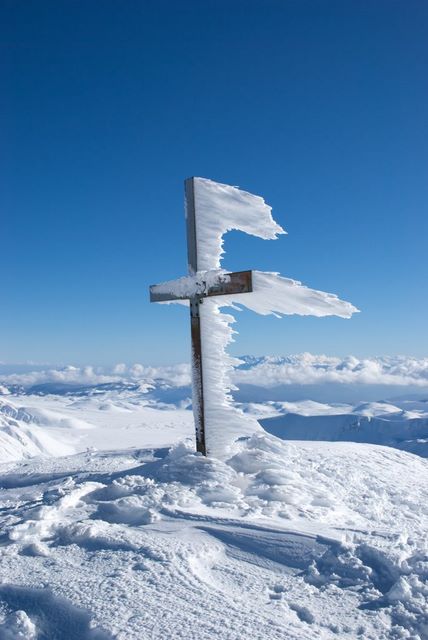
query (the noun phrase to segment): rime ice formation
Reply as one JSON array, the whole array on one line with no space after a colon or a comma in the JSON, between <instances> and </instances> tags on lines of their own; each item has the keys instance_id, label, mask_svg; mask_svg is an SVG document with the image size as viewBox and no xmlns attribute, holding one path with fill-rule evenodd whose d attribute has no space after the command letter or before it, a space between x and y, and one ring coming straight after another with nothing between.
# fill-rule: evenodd
<instances>
[{"instance_id":1,"label":"rime ice formation","mask_svg":"<svg viewBox=\"0 0 428 640\"><path fill-rule=\"evenodd\" d=\"M252 275L253 290L251 294L239 294L223 295L219 299L219 306L230 306L241 305L262 315L275 315L279 317L283 315L311 315L319 317L333 315L348 319L358 310L350 303L340 300L336 295L308 288L298 281L289 278L285 278L274 272L264 272L253 270ZM162 283L152 288L156 293L187 298L197 295L203 295L206 289L219 283L227 282L229 278L227 271L220 269L206 271L200 271L195 274ZM183 302L188 305L188 300L177 300L173 302Z\"/></svg>"},{"instance_id":2,"label":"rime ice formation","mask_svg":"<svg viewBox=\"0 0 428 640\"><path fill-rule=\"evenodd\" d=\"M206 271L200 271L196 273L173 280L161 283L152 287L153 291L158 294L166 294L179 297L189 298L195 295L203 295L208 287L216 285L220 283L228 282L230 278L225 270L221 269L213 269ZM185 303L188 304L188 299Z\"/></svg>"},{"instance_id":3,"label":"rime ice formation","mask_svg":"<svg viewBox=\"0 0 428 640\"><path fill-rule=\"evenodd\" d=\"M230 378L234 366L240 361L230 356L226 350L233 338L232 324L235 320L234 316L220 312L223 307L244 306L262 315L272 314L279 316L292 314L322 316L333 315L348 319L357 310L351 303L340 300L336 295L311 289L297 281L281 277L278 273L252 271L253 292L249 293L223 295L204 299L200 309L202 379L196 370L192 372L194 389L201 385L203 390L206 446L209 454L218 457L227 455L229 446L237 437L250 434L260 429L256 420L233 406L230 392L234 388ZM208 288L228 279L227 271L220 266L223 253L223 237L226 232L234 229L265 239L275 239L285 231L272 219L271 209L262 198L228 185L220 184L204 178L194 178L195 233L198 271L194 274L189 266L190 275L173 281L165 282L152 288L155 293L187 298L204 294ZM194 393L194 405L195 421L199 424L198 395ZM170 300L176 302L188 304L188 300Z\"/></svg>"},{"instance_id":4,"label":"rime ice formation","mask_svg":"<svg viewBox=\"0 0 428 640\"><path fill-rule=\"evenodd\" d=\"M231 381L230 375L234 367L241 361L227 353L227 347L233 340L233 330L231 325L236 321L232 315L222 313L220 309L223 304L218 299L205 299L200 309L203 341L202 355L205 420L205 434L207 450L209 454L220 458L227 454L231 443L238 437L248 435L261 430L256 418L246 415L239 409L234 406L230 392L236 388Z\"/></svg>"},{"instance_id":5,"label":"rime ice formation","mask_svg":"<svg viewBox=\"0 0 428 640\"><path fill-rule=\"evenodd\" d=\"M198 270L204 270L219 269L223 252L223 235L229 230L238 230L265 239L276 239L279 234L287 233L272 219L270 206L266 204L263 198L249 193L228 185L217 183L211 180L202 178L194 178L195 188L196 230L198 255Z\"/></svg>"},{"instance_id":6,"label":"rime ice formation","mask_svg":"<svg viewBox=\"0 0 428 640\"><path fill-rule=\"evenodd\" d=\"M319 317L335 315L344 318L350 318L358 309L350 303L339 299L336 295L312 289L307 287L298 281L280 276L278 273L253 271L253 285L254 291L252 295L235 298L234 302L244 306L262 315L272 314L277 316L294 314L301 315L310 315Z\"/></svg>"}]
</instances>

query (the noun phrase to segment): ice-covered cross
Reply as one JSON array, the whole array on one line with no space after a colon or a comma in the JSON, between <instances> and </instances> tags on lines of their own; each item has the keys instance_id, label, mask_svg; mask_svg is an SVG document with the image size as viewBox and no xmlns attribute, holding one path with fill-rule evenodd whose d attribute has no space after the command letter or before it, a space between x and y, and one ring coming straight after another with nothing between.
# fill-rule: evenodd
<instances>
[{"instance_id":1,"label":"ice-covered cross","mask_svg":"<svg viewBox=\"0 0 428 640\"><path fill-rule=\"evenodd\" d=\"M348 318L357 310L352 304L340 300L336 295L310 289L297 281L282 277L275 273L255 271L228 272L220 267L223 250L223 235L234 228L264 239L276 239L278 234L286 233L272 218L271 209L262 198L233 187L202 178L190 178L185 181L188 265L189 276L150 287L150 302L179 302L190 305L192 356L192 389L197 451L205 455L225 456L234 438L255 432L259 427L257 422L233 405L230 391L235 388L231 382L230 373L240 361L226 353L226 346L232 341L234 317L220 311L220 307L242 305L261 314L287 315L292 314L321 316L332 315Z\"/></svg>"}]
</instances>

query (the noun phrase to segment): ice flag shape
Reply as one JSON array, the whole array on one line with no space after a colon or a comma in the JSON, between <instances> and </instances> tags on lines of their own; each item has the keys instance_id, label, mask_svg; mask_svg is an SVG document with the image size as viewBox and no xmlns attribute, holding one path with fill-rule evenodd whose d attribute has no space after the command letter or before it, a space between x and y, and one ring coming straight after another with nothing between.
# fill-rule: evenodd
<instances>
[{"instance_id":1,"label":"ice flag shape","mask_svg":"<svg viewBox=\"0 0 428 640\"><path fill-rule=\"evenodd\" d=\"M273 314L279 316L295 314L301 315L350 317L359 310L348 302L340 300L336 295L308 288L299 282L271 272L252 271L252 292L224 294L229 282L235 274L231 274L221 266L223 252L223 236L227 231L238 230L265 239L276 239L279 234L286 233L272 218L271 210L262 197L251 194L234 187L203 178L192 178L191 203L188 194L186 215L189 223L190 208L194 220L193 237L193 264L189 264L189 276L150 287L154 301L180 302L185 304L197 300L201 349L200 360L196 368L193 354L193 385L195 424L199 424L201 418L198 397L203 397L203 413L206 448L207 454L222 458L227 457L231 443L238 437L250 435L261 428L256 420L246 415L233 404L231 392L234 388L230 377L233 367L241 362L228 354L227 347L233 340L235 316L221 310L226 307L237 309L237 305L244 306L262 315ZM223 295L216 295L215 291L221 285L223 289ZM199 396L195 391L198 387L202 391Z\"/></svg>"},{"instance_id":2,"label":"ice flag shape","mask_svg":"<svg viewBox=\"0 0 428 640\"><path fill-rule=\"evenodd\" d=\"M196 231L198 258L198 269L204 271L220 268L220 264L223 253L223 235L229 230L238 230L265 239L276 239L278 235L286 233L272 218L270 206L266 204L263 198L228 185L217 183L211 180L202 178L194 178L194 192L196 216Z\"/></svg>"}]
</instances>

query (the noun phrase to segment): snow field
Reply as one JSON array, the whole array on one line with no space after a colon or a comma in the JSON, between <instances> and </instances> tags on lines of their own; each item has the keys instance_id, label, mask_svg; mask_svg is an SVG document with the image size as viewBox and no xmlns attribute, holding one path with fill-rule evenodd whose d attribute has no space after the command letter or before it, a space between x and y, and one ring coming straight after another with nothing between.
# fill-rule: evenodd
<instances>
[{"instance_id":1,"label":"snow field","mask_svg":"<svg viewBox=\"0 0 428 640\"><path fill-rule=\"evenodd\" d=\"M187 445L179 444L172 448L123 452L90 452L60 459L35 460L16 466L0 476L3 542L0 599L3 604L3 635L19 623L29 628L22 637L73 638L77 636L55 635L59 621L52 618L52 603L63 603L63 617L81 621L83 638L261 638L407 638L425 638L427 627L427 461L393 449L348 443L286 443L262 433L236 443L231 458L225 462L196 455Z\"/></svg>"},{"instance_id":2,"label":"snow field","mask_svg":"<svg viewBox=\"0 0 428 640\"><path fill-rule=\"evenodd\" d=\"M39 456L62 456L89 449L107 449L171 445L178 439L193 435L193 421L191 412L173 405L160 402L154 402L143 392L136 391L126 392L115 392L98 394L79 397L73 396L8 396L6 401L0 398L0 446L0 463ZM177 404L187 403L180 399Z\"/></svg>"}]
</instances>

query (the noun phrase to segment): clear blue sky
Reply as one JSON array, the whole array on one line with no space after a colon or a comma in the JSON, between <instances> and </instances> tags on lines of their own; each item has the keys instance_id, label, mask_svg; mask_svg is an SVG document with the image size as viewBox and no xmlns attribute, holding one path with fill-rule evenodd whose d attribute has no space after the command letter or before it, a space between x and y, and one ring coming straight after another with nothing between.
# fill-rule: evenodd
<instances>
[{"instance_id":1,"label":"clear blue sky","mask_svg":"<svg viewBox=\"0 0 428 640\"><path fill-rule=\"evenodd\" d=\"M427 166L428 4L423 0L279 0L130 1L60 0L25 2L3 0L0 11L1 78L0 117L1 271L0 360L11 362L30 360L55 363L172 362L188 360L188 318L185 309L148 304L148 284L185 274L186 260L182 181L187 176L198 175L233 184L264 196L289 234L271 243L233 232L226 241L226 268L278 270L311 286L340 294L363 310L355 319L263 318L243 311L239 318L240 335L232 350L236 353L281 354L309 351L334 355L427 354L428 279Z\"/></svg>"}]
</instances>

